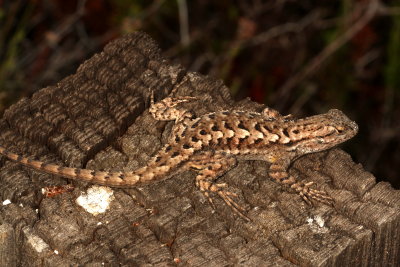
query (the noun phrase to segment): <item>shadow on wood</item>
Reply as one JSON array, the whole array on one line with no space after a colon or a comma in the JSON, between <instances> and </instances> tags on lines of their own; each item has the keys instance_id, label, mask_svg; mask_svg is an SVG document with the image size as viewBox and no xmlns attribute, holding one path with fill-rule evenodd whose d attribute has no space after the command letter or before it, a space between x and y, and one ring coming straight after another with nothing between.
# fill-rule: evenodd
<instances>
[{"instance_id":1,"label":"shadow on wood","mask_svg":"<svg viewBox=\"0 0 400 267\"><path fill-rule=\"evenodd\" d=\"M400 192L392 189L388 183L375 183L375 178L352 161L349 155L339 149L305 156L295 162L290 170L299 174L301 178L315 181L335 199L335 207L318 204L314 207L307 206L298 195L290 193L268 178L265 162L251 161L239 162L238 166L222 177L240 197L240 202L248 207L248 215L253 221L248 223L238 217L218 198L215 212L194 185L194 173L186 172L164 181L139 188L113 190L114 199L106 213L92 215L76 204L76 199L92 185L74 181L75 191L48 198L41 196L41 189L47 186L65 185L67 180L28 169L3 158L0 173L1 194L2 200L10 199L11 204L1 206L0 266L46 266L112 263L126 266L139 265L165 266L180 263L186 266L224 266L233 265L256 266L396 266L400 260ZM6 111L0 123L0 142L10 150L25 155L31 155L43 161L76 167L113 170L131 170L143 165L166 141L173 123L155 121L148 112L150 90L154 90L159 101L177 86L178 95L197 96L199 101L184 104L198 115L221 109L237 109L259 111L264 107L247 99L235 103L223 83L195 73L190 73L162 58L156 43L143 33L135 33L117 40L106 46L103 52L94 56L81 65L77 73L64 79L56 85L42 89L30 98L22 99Z\"/></svg>"}]
</instances>

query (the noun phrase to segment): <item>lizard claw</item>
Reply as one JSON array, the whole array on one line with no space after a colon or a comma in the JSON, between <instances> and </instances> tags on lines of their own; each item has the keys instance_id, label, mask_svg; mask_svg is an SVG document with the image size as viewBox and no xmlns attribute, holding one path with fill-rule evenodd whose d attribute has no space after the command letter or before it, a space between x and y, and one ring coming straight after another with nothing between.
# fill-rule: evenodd
<instances>
[{"instance_id":1,"label":"lizard claw","mask_svg":"<svg viewBox=\"0 0 400 267\"><path fill-rule=\"evenodd\" d=\"M210 204L214 211L216 208L214 202L208 191L202 191L202 192Z\"/></svg>"},{"instance_id":2,"label":"lizard claw","mask_svg":"<svg viewBox=\"0 0 400 267\"><path fill-rule=\"evenodd\" d=\"M315 182L311 182L303 183L305 182L300 182L292 185L291 188L292 188L297 192L298 192L303 199L307 204L312 205L311 199L331 206L332 206L334 201L325 191L321 191L314 189L310 188L314 183Z\"/></svg>"},{"instance_id":3,"label":"lizard claw","mask_svg":"<svg viewBox=\"0 0 400 267\"><path fill-rule=\"evenodd\" d=\"M234 201L232 197L236 197L239 196L235 193L226 190L222 190L222 188L226 188L228 185L225 183L222 183L218 184L214 184L210 187L210 191L216 192L229 207L231 207L234 212L247 221L251 221L250 220L244 213L245 209Z\"/></svg>"},{"instance_id":4,"label":"lizard claw","mask_svg":"<svg viewBox=\"0 0 400 267\"><path fill-rule=\"evenodd\" d=\"M226 191L220 190L222 191L218 191L218 195L223 199L226 204L234 210L234 212L247 221L251 221L250 220L244 213L244 208L242 207L234 201L231 197L231 195L237 196L236 194L228 191Z\"/></svg>"},{"instance_id":5,"label":"lizard claw","mask_svg":"<svg viewBox=\"0 0 400 267\"><path fill-rule=\"evenodd\" d=\"M216 209L215 206L213 199L210 195L210 192L216 193L235 213L247 221L251 221L250 220L244 213L245 209L235 202L233 198L238 196L237 195L237 194L223 189L229 186L225 183L222 183L218 184L208 184L208 186L201 184L197 185L199 186L201 191L207 199L214 210Z\"/></svg>"}]
</instances>

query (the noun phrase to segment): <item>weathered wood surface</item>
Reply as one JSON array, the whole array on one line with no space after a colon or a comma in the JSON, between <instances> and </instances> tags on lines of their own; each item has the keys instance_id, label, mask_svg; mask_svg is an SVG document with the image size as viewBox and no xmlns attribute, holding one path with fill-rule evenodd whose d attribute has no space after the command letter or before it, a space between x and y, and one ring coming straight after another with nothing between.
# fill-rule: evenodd
<instances>
[{"instance_id":1,"label":"weathered wood surface","mask_svg":"<svg viewBox=\"0 0 400 267\"><path fill-rule=\"evenodd\" d=\"M388 183L375 183L374 177L352 161L349 155L339 149L302 157L292 165L291 172L298 172L302 178L316 181L337 201L334 208L323 205L309 207L295 194L290 193L269 179L265 163L256 161L240 162L238 166L222 177L240 197L240 202L248 208L252 222L246 222L233 214L229 207L217 198L215 212L194 185L194 172L186 172L161 182L143 187L114 191L115 199L107 212L94 216L88 213L75 203L76 198L91 185L75 181L76 190L51 198L42 198L41 187L66 184L66 179L36 172L4 159L0 170L1 200L10 199L12 203L0 207L0 266L67 266L83 264L98 266L102 264L129 266L158 266L175 265L178 261L183 266L387 266L397 266L400 261L400 192L392 189ZM0 142L12 151L68 166L115 170L130 170L144 164L166 140L173 123L154 121L147 111L150 89L154 89L158 100L164 97L174 88L179 86L178 94L197 96L199 100L185 105L199 115L215 110L226 109L261 110L262 106L247 100L235 103L223 83L195 73L188 73L181 66L172 64L160 56L160 52L153 40L141 32L126 36L107 45L103 52L86 61L75 74L50 87L41 90L29 98L23 99L8 109L0 123Z\"/></svg>"}]
</instances>

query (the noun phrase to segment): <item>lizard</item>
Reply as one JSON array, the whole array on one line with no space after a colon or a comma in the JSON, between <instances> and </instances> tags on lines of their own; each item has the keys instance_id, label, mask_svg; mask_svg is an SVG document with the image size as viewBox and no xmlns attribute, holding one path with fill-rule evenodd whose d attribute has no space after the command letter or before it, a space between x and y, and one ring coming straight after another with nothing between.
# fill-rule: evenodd
<instances>
[{"instance_id":1,"label":"lizard","mask_svg":"<svg viewBox=\"0 0 400 267\"><path fill-rule=\"evenodd\" d=\"M272 179L298 193L306 203L310 204L312 200L331 205L334 201L327 193L313 188L313 182L300 181L288 173L288 169L293 161L306 154L323 151L338 145L355 136L358 131L358 126L339 110L333 108L326 113L295 120L291 115L284 116L274 109L266 107L262 112L253 112L238 110L229 111L225 110L213 112L200 116L196 116L188 110L181 107L180 103L190 102L197 98L188 96L174 97L170 96L155 103L153 93L150 100L149 111L155 120L166 121L175 121L167 142L143 167L127 172L111 172L69 167L43 162L16 154L0 145L0 154L15 162L37 170L71 179L76 179L118 188L140 186L169 178L178 172L193 169L198 172L194 183L214 207L211 195L217 195L240 216L245 219L250 220L244 213L244 209L233 200L237 195L227 189L228 185L224 183L216 183L217 179L236 165L238 160L261 160L270 164L268 174Z\"/></svg>"}]
</instances>

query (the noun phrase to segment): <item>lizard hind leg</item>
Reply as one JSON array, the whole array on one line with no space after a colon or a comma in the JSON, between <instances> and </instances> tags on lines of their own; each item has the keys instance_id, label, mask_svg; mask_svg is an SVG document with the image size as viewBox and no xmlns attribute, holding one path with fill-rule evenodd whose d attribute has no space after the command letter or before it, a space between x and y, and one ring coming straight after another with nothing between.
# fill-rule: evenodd
<instances>
[{"instance_id":1,"label":"lizard hind leg","mask_svg":"<svg viewBox=\"0 0 400 267\"><path fill-rule=\"evenodd\" d=\"M325 191L321 191L311 188L314 182L298 181L292 176L288 174L287 170L288 162L281 162L277 161L270 166L269 174L271 178L282 184L286 185L298 193L307 204L312 205L312 200L320 202L328 205L332 205L334 201Z\"/></svg>"},{"instance_id":2,"label":"lizard hind leg","mask_svg":"<svg viewBox=\"0 0 400 267\"><path fill-rule=\"evenodd\" d=\"M215 210L215 206L211 194L216 194L238 215L248 221L250 220L244 213L245 209L235 202L233 198L237 196L236 194L227 190L228 185L225 183L215 183L216 179L225 173L234 166L235 166L237 162L235 157L226 155L221 153L213 153L210 151L206 151L191 158L191 160L186 164L190 167L200 171L196 177L196 185L208 200Z\"/></svg>"}]
</instances>

